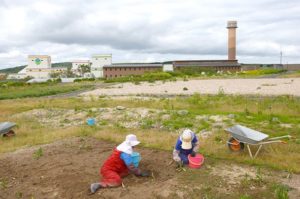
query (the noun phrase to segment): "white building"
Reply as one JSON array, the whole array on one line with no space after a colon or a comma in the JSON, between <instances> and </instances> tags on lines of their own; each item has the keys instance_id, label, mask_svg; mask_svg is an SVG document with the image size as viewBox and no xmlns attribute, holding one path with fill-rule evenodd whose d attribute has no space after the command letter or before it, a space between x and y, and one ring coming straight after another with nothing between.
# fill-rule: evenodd
<instances>
[{"instance_id":1,"label":"white building","mask_svg":"<svg viewBox=\"0 0 300 199\"><path fill-rule=\"evenodd\" d=\"M11 74L6 78L9 79L23 79L27 77L32 77L36 79L46 79L50 78L52 73L65 73L67 70L67 68L59 67L52 68L51 65L51 57L47 55L29 55L28 58L28 66L27 66L19 72L15 74Z\"/></svg>"},{"instance_id":2,"label":"white building","mask_svg":"<svg viewBox=\"0 0 300 199\"><path fill-rule=\"evenodd\" d=\"M80 66L83 65L90 66L90 61L88 60L77 60L72 62L72 66L71 70L74 74L78 76L82 76L83 75L81 69L80 71Z\"/></svg>"},{"instance_id":3,"label":"white building","mask_svg":"<svg viewBox=\"0 0 300 199\"><path fill-rule=\"evenodd\" d=\"M106 65L111 65L112 63L112 55L110 54L107 54L103 55L93 55L91 61L91 72L95 77L96 78L102 78L103 76L103 66Z\"/></svg>"},{"instance_id":4,"label":"white building","mask_svg":"<svg viewBox=\"0 0 300 199\"><path fill-rule=\"evenodd\" d=\"M166 72L170 71L174 71L173 64L171 63L164 63L163 66L163 71Z\"/></svg>"},{"instance_id":5,"label":"white building","mask_svg":"<svg viewBox=\"0 0 300 199\"><path fill-rule=\"evenodd\" d=\"M9 74L7 77L7 79L24 79L29 76L26 74L26 67L24 68L20 71L17 73Z\"/></svg>"},{"instance_id":6,"label":"white building","mask_svg":"<svg viewBox=\"0 0 300 199\"><path fill-rule=\"evenodd\" d=\"M26 75L31 77L38 78L50 78L51 70L51 57L47 55L29 55L28 58L28 66L24 69L26 69Z\"/></svg>"}]
</instances>

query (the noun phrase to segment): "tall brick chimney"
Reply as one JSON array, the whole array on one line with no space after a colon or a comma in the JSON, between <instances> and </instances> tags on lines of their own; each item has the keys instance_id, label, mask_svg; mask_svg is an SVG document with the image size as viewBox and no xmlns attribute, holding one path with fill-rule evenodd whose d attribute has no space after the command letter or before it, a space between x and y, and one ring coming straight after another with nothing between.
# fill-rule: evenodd
<instances>
[{"instance_id":1,"label":"tall brick chimney","mask_svg":"<svg viewBox=\"0 0 300 199\"><path fill-rule=\"evenodd\" d=\"M236 60L236 35L237 21L229 21L227 22L228 36L228 60Z\"/></svg>"}]
</instances>

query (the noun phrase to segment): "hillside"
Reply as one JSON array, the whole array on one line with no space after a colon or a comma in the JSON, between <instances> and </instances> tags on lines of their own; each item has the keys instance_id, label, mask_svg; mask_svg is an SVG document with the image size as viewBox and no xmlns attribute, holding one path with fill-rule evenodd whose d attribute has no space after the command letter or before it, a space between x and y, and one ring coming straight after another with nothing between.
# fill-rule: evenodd
<instances>
[{"instance_id":1,"label":"hillside","mask_svg":"<svg viewBox=\"0 0 300 199\"><path fill-rule=\"evenodd\" d=\"M10 68L2 69L1 68L0 73L7 73L5 74L17 73L26 67L28 65L21 65L23 66L18 66ZM59 63L54 63L53 62L52 67L68 67L68 68L72 66L72 63L70 62L61 62Z\"/></svg>"}]
</instances>

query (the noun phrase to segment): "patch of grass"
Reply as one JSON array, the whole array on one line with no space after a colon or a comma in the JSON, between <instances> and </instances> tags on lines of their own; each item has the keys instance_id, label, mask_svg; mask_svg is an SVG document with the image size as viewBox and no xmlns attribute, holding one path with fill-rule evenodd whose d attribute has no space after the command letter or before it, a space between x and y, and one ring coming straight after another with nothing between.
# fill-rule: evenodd
<instances>
[{"instance_id":1,"label":"patch of grass","mask_svg":"<svg viewBox=\"0 0 300 199\"><path fill-rule=\"evenodd\" d=\"M242 75L255 76L264 75L277 74L281 73L286 72L286 70L278 69L261 69L257 70L254 70L244 71L240 74Z\"/></svg>"},{"instance_id":2,"label":"patch of grass","mask_svg":"<svg viewBox=\"0 0 300 199\"><path fill-rule=\"evenodd\" d=\"M276 198L277 199L289 199L288 193L289 189L289 187L285 185L280 184L276 184L276 186L275 184L273 188L274 190L274 194Z\"/></svg>"},{"instance_id":3,"label":"patch of grass","mask_svg":"<svg viewBox=\"0 0 300 199\"><path fill-rule=\"evenodd\" d=\"M43 156L43 150L41 147L33 153L33 158L37 160Z\"/></svg>"},{"instance_id":4,"label":"patch of grass","mask_svg":"<svg viewBox=\"0 0 300 199\"><path fill-rule=\"evenodd\" d=\"M151 119L146 119L142 120L142 121L141 125L140 125L142 129L148 129L152 128L155 122Z\"/></svg>"},{"instance_id":5,"label":"patch of grass","mask_svg":"<svg viewBox=\"0 0 300 199\"><path fill-rule=\"evenodd\" d=\"M35 97L46 96L69 92L78 90L86 88L90 88L90 85L86 84L79 84L75 83L69 84L59 84L55 83L47 84L26 84L18 85L13 84L13 86L1 87L0 88L0 100L7 99L14 99L18 98Z\"/></svg>"},{"instance_id":6,"label":"patch of grass","mask_svg":"<svg viewBox=\"0 0 300 199\"><path fill-rule=\"evenodd\" d=\"M250 96L239 96L225 95L221 96L203 95L196 94L190 97L181 97L165 99L108 99L102 98L87 102L85 100L76 98L60 99L28 99L2 100L0 103L0 121L4 121L9 120L18 124L16 130L16 136L12 139L0 139L0 153L11 151L27 146L32 146L51 142L68 137L77 136L95 137L106 140L117 142L122 141L127 132L138 134L142 141L144 146L158 149L171 150L178 135L178 129L185 128L189 128L199 131L203 129L210 131L212 124L208 121L194 119L198 115L223 115L234 114L234 119L233 124L241 124L268 134L272 137L287 134L293 135L296 139L288 142L286 145L276 143L269 145L264 145L259 155L255 160L251 160L248 155L246 150L238 154L233 153L228 150L226 145L229 135L220 129L212 132L212 136L202 140L200 150L205 156L220 159L227 159L232 161L278 169L290 170L292 172L300 172L299 164L300 156L300 146L298 142L300 138L300 128L298 124L300 123L300 99L290 96L272 97ZM16 118L11 115L21 112L40 108L51 109L56 108L65 109L88 110L96 107L100 108L109 107L113 108L120 105L129 108L139 108L160 109L169 114L171 118L161 121L156 118L145 118L153 121L146 121L144 128L138 128L132 129L126 128L120 124L108 127L89 127L85 125L54 129L40 125L37 121L32 121L32 118ZM153 122L162 122L166 128L149 128ZM189 114L181 116L177 114L178 110L187 110ZM293 128L285 128L279 127L281 123L291 124ZM271 117L277 117L279 122L270 122ZM115 121L110 120L103 123L114 124ZM245 113L246 108L250 113Z\"/></svg>"},{"instance_id":7,"label":"patch of grass","mask_svg":"<svg viewBox=\"0 0 300 199\"><path fill-rule=\"evenodd\" d=\"M23 193L19 191L18 191L15 193L15 197L18 199L23 198Z\"/></svg>"},{"instance_id":8,"label":"patch of grass","mask_svg":"<svg viewBox=\"0 0 300 199\"><path fill-rule=\"evenodd\" d=\"M250 198L252 197L247 194L240 196L240 199L252 199Z\"/></svg>"},{"instance_id":9,"label":"patch of grass","mask_svg":"<svg viewBox=\"0 0 300 199\"><path fill-rule=\"evenodd\" d=\"M0 188L2 189L6 189L8 185L8 183L7 179L4 178L0 178Z\"/></svg>"}]
</instances>

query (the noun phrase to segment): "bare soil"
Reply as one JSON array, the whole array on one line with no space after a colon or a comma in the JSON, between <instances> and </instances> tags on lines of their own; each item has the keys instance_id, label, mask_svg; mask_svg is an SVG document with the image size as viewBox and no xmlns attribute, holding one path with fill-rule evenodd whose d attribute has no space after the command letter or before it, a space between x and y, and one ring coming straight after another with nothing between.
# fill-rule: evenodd
<instances>
[{"instance_id":1,"label":"bare soil","mask_svg":"<svg viewBox=\"0 0 300 199\"><path fill-rule=\"evenodd\" d=\"M272 96L283 95L287 95L300 96L300 78L272 78L266 79L261 78L259 79L219 79L197 80L182 81L170 82L162 82L158 81L153 83L144 82L138 85L131 83L121 83L113 86L86 92L82 93L81 96L101 96L106 95L110 96L143 95L191 95L195 93L206 94L215 94L222 93L229 94L252 95L268 95Z\"/></svg>"},{"instance_id":2,"label":"bare soil","mask_svg":"<svg viewBox=\"0 0 300 199\"><path fill-rule=\"evenodd\" d=\"M234 164L218 160L207 158L204 165L201 169L193 170L186 167L186 171L177 172L175 163L170 165L171 157L171 152L162 151L142 148L136 148L142 154L141 169L146 169L152 171L152 176L147 178L141 178L130 175L124 179L124 187L99 190L95 195L89 195L88 189L90 184L99 180L99 169L107 157L109 156L116 144L97 140L98 139L83 137L76 137L63 140L50 144L18 150L18 151L0 155L0 199L21 198L93 198L187 198L238 198L242 195L246 194L254 198L273 198L274 196L270 189L272 183L279 182L284 182L291 187L291 198L296 198L300 196L300 190L296 188L299 184L299 176L294 175L287 179L287 173L274 171L264 171L261 182L256 179L256 171L255 167ZM34 154L41 148L42 153L34 159Z\"/></svg>"}]
</instances>

